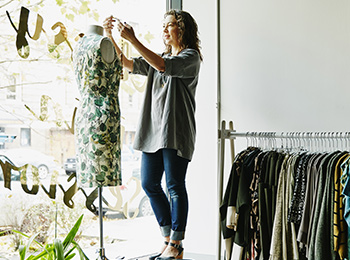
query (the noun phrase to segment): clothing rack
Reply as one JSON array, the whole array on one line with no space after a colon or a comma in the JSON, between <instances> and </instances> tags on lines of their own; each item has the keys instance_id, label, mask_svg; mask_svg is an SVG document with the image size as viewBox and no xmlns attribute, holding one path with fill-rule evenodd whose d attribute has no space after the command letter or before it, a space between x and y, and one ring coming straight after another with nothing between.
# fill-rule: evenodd
<instances>
[{"instance_id":1,"label":"clothing rack","mask_svg":"<svg viewBox=\"0 0 350 260\"><path fill-rule=\"evenodd\" d=\"M236 132L232 121L230 121L228 129L226 129L226 121L221 121L221 129L218 130L218 162L217 191L218 205L220 206L222 202L223 194L224 169L225 159L225 141L227 138L230 142L230 153L231 163L233 163L235 156L235 150L234 139L243 137L247 139L247 146L257 146L267 148L297 149L303 150L322 149L336 149L341 146L345 149L350 149L350 132L244 132ZM216 260L221 260L222 246L222 240L220 216L218 211L218 227L217 256Z\"/></svg>"}]
</instances>

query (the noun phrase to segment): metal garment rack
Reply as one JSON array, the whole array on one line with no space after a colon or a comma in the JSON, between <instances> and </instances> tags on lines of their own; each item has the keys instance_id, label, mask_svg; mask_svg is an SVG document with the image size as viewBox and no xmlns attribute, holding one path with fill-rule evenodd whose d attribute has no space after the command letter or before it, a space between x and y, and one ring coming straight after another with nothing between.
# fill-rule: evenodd
<instances>
[{"instance_id":1,"label":"metal garment rack","mask_svg":"<svg viewBox=\"0 0 350 260\"><path fill-rule=\"evenodd\" d=\"M222 202L223 194L224 169L225 155L225 140L230 140L230 146L231 164L234 161L235 155L234 139L243 137L247 139L247 147L250 140L252 144L251 146L262 146L266 148L277 148L277 146L286 150L295 148L309 150L319 150L323 148L331 150L337 149L341 146L345 150L350 148L350 132L269 132L251 132L241 133L234 130L233 122L230 120L228 129L226 129L226 121L221 121L221 129L218 130L218 164L217 187L217 191L218 205L220 206ZM221 260L222 246L222 240L220 216L219 209L218 211L217 254L216 253L217 260Z\"/></svg>"}]
</instances>

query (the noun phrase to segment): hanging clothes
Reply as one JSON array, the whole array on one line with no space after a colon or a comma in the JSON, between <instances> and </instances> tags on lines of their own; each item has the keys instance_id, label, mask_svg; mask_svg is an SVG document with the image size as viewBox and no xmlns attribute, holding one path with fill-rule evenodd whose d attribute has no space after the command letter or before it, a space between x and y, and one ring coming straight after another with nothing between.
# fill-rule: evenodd
<instances>
[{"instance_id":1,"label":"hanging clothes","mask_svg":"<svg viewBox=\"0 0 350 260\"><path fill-rule=\"evenodd\" d=\"M334 248L330 246L332 233L330 235L330 218L328 218L333 210L330 206L330 200L334 201L330 196L330 180L332 176L331 171L333 167L334 161L340 156L339 152L334 152L325 157L321 167L321 171L319 177L319 183L317 189L316 201L313 221L310 234L310 242L308 255L308 259L334 259L333 250L329 249Z\"/></svg>"},{"instance_id":2,"label":"hanging clothes","mask_svg":"<svg viewBox=\"0 0 350 260\"><path fill-rule=\"evenodd\" d=\"M341 179L343 174L343 170L342 165L349 159L350 155L345 153L344 156L337 163L335 168L334 181L334 205L333 216L334 214L333 226L334 246L333 250L338 253L341 260L345 259L347 255L347 229L345 220L344 215L344 207L343 198L344 196L342 192L344 187L341 184Z\"/></svg>"},{"instance_id":3,"label":"hanging clothes","mask_svg":"<svg viewBox=\"0 0 350 260\"><path fill-rule=\"evenodd\" d=\"M252 179L254 167L254 161L255 157L260 151L259 149L253 148L252 149L248 149L237 156L233 164L228 185L230 188L226 189L226 190L222 204L220 208L221 223L224 239L232 239L233 242L238 245L245 248L250 244L249 236L250 230L249 226L250 222L251 200L249 189ZM228 217L227 214L229 211L232 215ZM231 210L227 210L229 207Z\"/></svg>"},{"instance_id":4,"label":"hanging clothes","mask_svg":"<svg viewBox=\"0 0 350 260\"><path fill-rule=\"evenodd\" d=\"M348 233L350 221L350 182L346 182L350 174L350 153L340 151L316 153L304 152L289 152L273 150L262 150L256 147L249 147L237 155L232 166L223 201L220 207L220 215L224 239L230 239L236 245L240 245L242 252L241 257L232 259L230 254L226 260L247 259L261 260L268 259L302 260L307 259L346 259L349 251ZM346 198L343 205L344 194Z\"/></svg>"},{"instance_id":5,"label":"hanging clothes","mask_svg":"<svg viewBox=\"0 0 350 260\"><path fill-rule=\"evenodd\" d=\"M261 225L260 230L261 238L263 242L262 253L265 259L269 259L269 251L268 249L272 239L273 225L275 216L276 208L277 194L279 178L281 169L282 169L285 158L285 155L279 154L275 151L266 152L266 168L260 167L261 171L260 172L261 176L259 188L259 198L260 219L261 219L260 223L266 223L266 225Z\"/></svg>"},{"instance_id":6,"label":"hanging clothes","mask_svg":"<svg viewBox=\"0 0 350 260\"><path fill-rule=\"evenodd\" d=\"M294 167L299 159L298 154L294 154L290 155L286 155L282 167L279 179L277 194L276 208L276 212L274 222L272 238L270 249L270 255L269 259L273 260L282 259L299 259L298 247L296 243L296 233L294 223L288 222L287 220L289 207L291 200L293 187L293 183Z\"/></svg>"},{"instance_id":7,"label":"hanging clothes","mask_svg":"<svg viewBox=\"0 0 350 260\"><path fill-rule=\"evenodd\" d=\"M350 157L346 160L345 160L341 166L342 174L341 178L341 182L343 190L342 189L342 194L344 197L343 202L344 200L344 213L342 222L346 222L347 225L341 225L339 226L345 229L340 231L343 232L347 234L347 238L343 238L346 240L345 246L343 241L341 242L343 247L347 247L347 251L344 253L347 253L347 256L350 256L350 204Z\"/></svg>"},{"instance_id":8,"label":"hanging clothes","mask_svg":"<svg viewBox=\"0 0 350 260\"><path fill-rule=\"evenodd\" d=\"M324 157L328 155L325 153L320 153L316 154L313 154L310 159L307 166L306 173L306 188L305 193L304 204L301 221L300 222L300 226L297 239L300 244L299 245L306 256L308 254L307 249L309 245L309 241L310 239L309 235L313 220L313 215L316 196L316 188L318 184L320 168Z\"/></svg>"}]
</instances>

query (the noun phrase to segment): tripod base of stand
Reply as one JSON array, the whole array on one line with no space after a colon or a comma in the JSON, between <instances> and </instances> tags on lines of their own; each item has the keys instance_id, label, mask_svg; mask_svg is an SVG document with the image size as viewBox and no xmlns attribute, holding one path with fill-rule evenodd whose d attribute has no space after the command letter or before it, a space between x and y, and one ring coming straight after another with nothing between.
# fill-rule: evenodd
<instances>
[{"instance_id":1,"label":"tripod base of stand","mask_svg":"<svg viewBox=\"0 0 350 260\"><path fill-rule=\"evenodd\" d=\"M105 255L105 249L100 249L98 258L95 260L109 260ZM123 256L116 256L118 257L111 259L114 260L125 260L125 257Z\"/></svg>"}]
</instances>

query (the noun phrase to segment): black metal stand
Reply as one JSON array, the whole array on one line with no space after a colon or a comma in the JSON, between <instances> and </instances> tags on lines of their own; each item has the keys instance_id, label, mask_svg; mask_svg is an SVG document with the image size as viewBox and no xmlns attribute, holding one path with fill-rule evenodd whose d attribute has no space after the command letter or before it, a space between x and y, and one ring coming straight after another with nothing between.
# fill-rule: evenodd
<instances>
[{"instance_id":1,"label":"black metal stand","mask_svg":"<svg viewBox=\"0 0 350 260\"><path fill-rule=\"evenodd\" d=\"M103 189L102 187L98 187L99 208L98 210L99 220L99 224L100 238L99 236L100 242L99 255L97 259L98 260L108 260L108 259L105 254L104 244L103 241L103 215L104 215L103 211L103 207L102 200L103 202L102 189ZM119 256L114 259L116 260L122 260L126 257L124 257Z\"/></svg>"},{"instance_id":2,"label":"black metal stand","mask_svg":"<svg viewBox=\"0 0 350 260\"><path fill-rule=\"evenodd\" d=\"M99 221L100 239L100 244L99 255L98 259L101 260L108 260L106 256L105 255L105 250L103 246L103 212L102 195L102 187L98 187L99 206Z\"/></svg>"}]
</instances>

